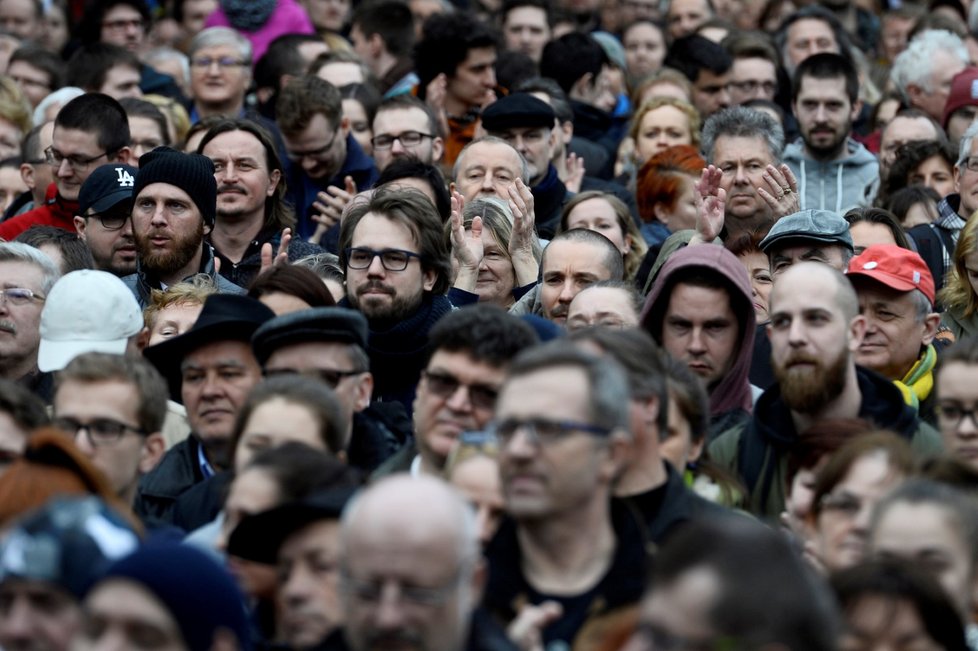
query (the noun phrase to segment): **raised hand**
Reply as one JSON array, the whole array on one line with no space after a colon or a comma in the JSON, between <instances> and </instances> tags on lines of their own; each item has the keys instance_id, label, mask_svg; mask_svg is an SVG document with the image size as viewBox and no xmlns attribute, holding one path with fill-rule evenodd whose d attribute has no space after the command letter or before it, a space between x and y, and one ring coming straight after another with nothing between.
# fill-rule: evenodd
<instances>
[{"instance_id":1,"label":"raised hand","mask_svg":"<svg viewBox=\"0 0 978 651\"><path fill-rule=\"evenodd\" d=\"M290 228L283 229L277 252L273 259L272 250L272 244L268 241L261 246L260 255L260 266L259 275L271 268L272 266L288 264L288 250L292 237L292 232Z\"/></svg>"},{"instance_id":2,"label":"raised hand","mask_svg":"<svg viewBox=\"0 0 978 651\"><path fill-rule=\"evenodd\" d=\"M776 219L796 212L801 211L797 180L786 163L777 168L772 165L768 165L763 176L764 184L757 188L758 193L770 207Z\"/></svg>"},{"instance_id":3,"label":"raised hand","mask_svg":"<svg viewBox=\"0 0 978 651\"><path fill-rule=\"evenodd\" d=\"M718 237L724 226L726 191L719 185L722 178L722 172L712 164L703 169L700 179L695 184L694 202L697 210L696 229L698 237L702 242L711 243Z\"/></svg>"}]
</instances>

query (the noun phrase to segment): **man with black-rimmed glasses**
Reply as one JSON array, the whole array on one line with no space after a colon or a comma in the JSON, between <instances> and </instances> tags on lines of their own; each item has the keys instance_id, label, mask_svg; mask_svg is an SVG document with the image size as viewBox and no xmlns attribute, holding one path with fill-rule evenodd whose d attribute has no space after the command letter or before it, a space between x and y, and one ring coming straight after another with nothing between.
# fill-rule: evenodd
<instances>
[{"instance_id":1,"label":"man with black-rimmed glasses","mask_svg":"<svg viewBox=\"0 0 978 651\"><path fill-rule=\"evenodd\" d=\"M369 326L367 350L375 380L373 399L401 401L410 414L417 384L428 357L427 338L433 325L454 308L445 295L450 285L451 267L449 249L444 237L441 219L431 201L417 190L385 186L378 189L368 200L355 203L343 221L340 231L340 262L346 274L346 297L340 304L359 310L367 319ZM466 294L472 303L477 300L474 294Z\"/></svg>"},{"instance_id":2,"label":"man with black-rimmed glasses","mask_svg":"<svg viewBox=\"0 0 978 651\"><path fill-rule=\"evenodd\" d=\"M167 384L157 370L147 361L139 357L90 352L77 356L57 374L54 401L54 425L73 438L77 446L108 479L112 488L124 503L132 505L140 477L154 468L165 452L166 446L161 430L166 412Z\"/></svg>"},{"instance_id":3,"label":"man with black-rimmed glasses","mask_svg":"<svg viewBox=\"0 0 978 651\"><path fill-rule=\"evenodd\" d=\"M412 157L426 164L436 164L441 161L444 150L444 142L441 136L437 119L430 108L422 101L410 94L402 94L384 100L377 109L373 122L373 157L378 168L381 172L394 160L405 157Z\"/></svg>"},{"instance_id":4,"label":"man with black-rimmed glasses","mask_svg":"<svg viewBox=\"0 0 978 651\"><path fill-rule=\"evenodd\" d=\"M0 239L11 240L33 225L50 225L74 232L74 218L78 213L79 193L84 182L98 166L111 163L128 164L131 154L129 146L130 134L126 113L115 99L100 93L87 93L71 101L60 110L55 120L52 145L44 151L44 158L54 171L54 183L46 189L45 202L34 209L0 224Z\"/></svg>"},{"instance_id":5,"label":"man with black-rimmed glasses","mask_svg":"<svg viewBox=\"0 0 978 651\"><path fill-rule=\"evenodd\" d=\"M74 225L80 239L84 241L91 252L97 269L108 272L120 277L136 272L136 251L131 223L132 195L137 168L127 165L120 164L103 166L96 169L83 185L79 198L79 209L74 218Z\"/></svg>"}]
</instances>

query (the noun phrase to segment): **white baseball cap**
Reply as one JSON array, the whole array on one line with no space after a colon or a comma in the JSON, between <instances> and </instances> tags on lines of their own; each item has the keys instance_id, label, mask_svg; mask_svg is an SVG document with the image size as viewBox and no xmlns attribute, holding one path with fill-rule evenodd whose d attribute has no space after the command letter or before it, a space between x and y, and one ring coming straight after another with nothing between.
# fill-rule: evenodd
<instances>
[{"instance_id":1,"label":"white baseball cap","mask_svg":"<svg viewBox=\"0 0 978 651\"><path fill-rule=\"evenodd\" d=\"M87 352L124 353L129 339L143 328L142 312L133 293L118 277L106 272L86 269L72 272L59 279L47 296L40 320L40 344L38 356L38 368L43 372L62 370L74 357Z\"/></svg>"}]
</instances>

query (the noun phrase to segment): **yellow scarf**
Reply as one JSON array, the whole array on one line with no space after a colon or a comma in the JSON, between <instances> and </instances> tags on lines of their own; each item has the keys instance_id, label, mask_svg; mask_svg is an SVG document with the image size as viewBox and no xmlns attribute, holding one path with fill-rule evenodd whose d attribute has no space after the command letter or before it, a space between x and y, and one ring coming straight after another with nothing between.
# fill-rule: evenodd
<instances>
[{"instance_id":1,"label":"yellow scarf","mask_svg":"<svg viewBox=\"0 0 978 651\"><path fill-rule=\"evenodd\" d=\"M919 404L929 396L934 386L933 370L937 359L936 351L933 345L928 345L924 352L902 380L893 382L901 391L905 403L919 410Z\"/></svg>"}]
</instances>

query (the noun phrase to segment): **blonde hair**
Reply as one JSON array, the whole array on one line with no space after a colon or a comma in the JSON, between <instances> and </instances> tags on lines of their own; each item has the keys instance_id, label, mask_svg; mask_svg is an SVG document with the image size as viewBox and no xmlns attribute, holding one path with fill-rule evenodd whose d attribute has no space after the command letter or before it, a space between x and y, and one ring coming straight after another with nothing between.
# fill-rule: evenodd
<instances>
[{"instance_id":1,"label":"blonde hair","mask_svg":"<svg viewBox=\"0 0 978 651\"><path fill-rule=\"evenodd\" d=\"M664 106L672 106L686 115L692 145L698 147L700 143L701 119L696 109L687 102L670 97L655 97L641 105L634 115L629 130L629 135L632 139L637 141L643 120L646 114Z\"/></svg>"},{"instance_id":2,"label":"blonde hair","mask_svg":"<svg viewBox=\"0 0 978 651\"><path fill-rule=\"evenodd\" d=\"M978 310L978 299L968 279L968 271L965 266L965 257L978 249L978 210L970 217L961 231L960 236L953 254L951 267L947 274L944 288L938 294L938 300L948 311L952 310L961 314L965 317L969 317Z\"/></svg>"},{"instance_id":3,"label":"blonde hair","mask_svg":"<svg viewBox=\"0 0 978 651\"><path fill-rule=\"evenodd\" d=\"M170 286L165 291L159 290L152 290L150 301L143 313L144 323L147 328L152 330L160 312L169 306L187 304L194 305L198 304L202 305L208 296L217 293L218 289L212 278L205 274L197 274L190 279Z\"/></svg>"},{"instance_id":4,"label":"blonde hair","mask_svg":"<svg viewBox=\"0 0 978 651\"><path fill-rule=\"evenodd\" d=\"M154 94L144 95L142 99L156 106L163 114L171 131L170 135L172 143L178 143L183 142L191 126L190 118L185 108L178 102L171 98Z\"/></svg>"},{"instance_id":5,"label":"blonde hair","mask_svg":"<svg viewBox=\"0 0 978 651\"><path fill-rule=\"evenodd\" d=\"M33 127L31 106L20 88L14 80L5 75L0 75L0 117L4 118L21 130L22 135L26 135Z\"/></svg>"}]
</instances>

